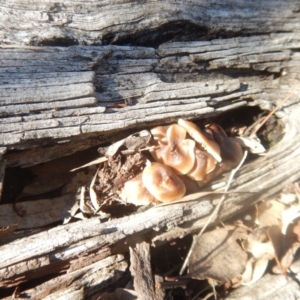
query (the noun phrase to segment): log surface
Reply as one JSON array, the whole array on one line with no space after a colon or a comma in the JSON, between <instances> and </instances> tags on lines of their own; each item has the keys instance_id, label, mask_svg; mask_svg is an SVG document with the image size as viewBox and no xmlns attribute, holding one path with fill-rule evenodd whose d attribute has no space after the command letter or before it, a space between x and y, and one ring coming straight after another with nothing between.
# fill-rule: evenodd
<instances>
[{"instance_id":1,"label":"log surface","mask_svg":"<svg viewBox=\"0 0 300 300\"><path fill-rule=\"evenodd\" d=\"M27 153L7 155L7 166L35 164L69 154L73 145L80 143L83 137L86 141L80 150L90 147L108 139L121 129L142 128L146 126L174 121L179 117L188 118L202 118L212 116L231 109L248 105L259 105L265 109L270 109L291 90L299 75L299 57L297 50L300 46L299 34L288 33L204 42L183 42L162 44L158 49L141 47L119 46L88 47L74 46L67 48L48 47L24 49L5 47L0 50L4 65L0 70L0 78L2 82L0 97L2 116L0 123L1 134L0 146L5 149L29 149ZM48 151L43 153L31 148L44 145L49 146ZM53 145L53 143L71 142L70 147ZM294 103L298 101L297 91L289 103Z\"/></svg>"},{"instance_id":2,"label":"log surface","mask_svg":"<svg viewBox=\"0 0 300 300\"><path fill-rule=\"evenodd\" d=\"M170 38L170 32L178 35L182 32L187 40L219 34L222 36L226 31L233 35L241 32L245 34L279 32L289 32L299 30L300 26L297 17L299 17L299 2L291 0L249 1L244 0L236 1L227 1L217 0L212 3L206 0L176 1L169 0L159 1L145 1L141 3L131 0L126 1L120 0L113 1L105 0L100 3L96 0L76 1L67 0L62 2L44 0L34 1L22 1L18 0L8 1L2 0L0 20L1 24L0 39L3 44L34 45L52 45L59 42L64 45L85 44L91 45L120 44L132 43L141 44L157 43L163 39ZM197 34L192 33L197 30Z\"/></svg>"}]
</instances>

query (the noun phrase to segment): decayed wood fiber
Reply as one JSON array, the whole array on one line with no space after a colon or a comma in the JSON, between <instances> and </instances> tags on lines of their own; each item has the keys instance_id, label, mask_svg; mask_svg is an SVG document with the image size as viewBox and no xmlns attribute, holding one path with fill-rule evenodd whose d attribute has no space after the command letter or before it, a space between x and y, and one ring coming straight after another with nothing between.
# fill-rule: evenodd
<instances>
[{"instance_id":1,"label":"decayed wood fiber","mask_svg":"<svg viewBox=\"0 0 300 300\"><path fill-rule=\"evenodd\" d=\"M93 0L76 2L69 0L61 2L44 0L36 1L1 1L0 8L0 40L2 44L35 45L52 44L56 42L60 42L67 45L80 43L89 45L98 44L130 42L131 41L141 44L167 36L171 32L177 33L182 31L191 41L191 31L198 31L197 37L209 36L217 33L234 34L238 32L251 33L285 32L299 30L299 2L294 0L248 1L244 0L236 1L228 1L216 0L213 4L208 0L176 1L167 0L161 1L145 1L141 3L132 0L128 1L118 0L112 2L108 0L102 1Z\"/></svg>"},{"instance_id":2,"label":"decayed wood fiber","mask_svg":"<svg viewBox=\"0 0 300 300\"><path fill-rule=\"evenodd\" d=\"M0 247L0 253L3 260L1 264L0 274L4 286L19 282L27 278L34 278L34 274L38 274L43 270L44 275L54 271L70 269L71 265L99 251L104 251L100 258L103 258L110 255L109 247L114 247L120 251L126 251L125 240L129 243L131 239L142 238L146 235L151 237L154 243L158 245L172 239L184 236L194 232L203 226L208 215L212 211L211 196L206 196L202 200L156 207L141 213L103 223L97 218L64 225L26 237L5 243ZM264 199L282 189L286 183L299 179L300 167L295 161L300 154L298 126L299 127L298 110L293 110L288 116L286 121L287 127L287 133L282 141L275 147L270 150L267 155L258 159L252 163L243 167L232 186L232 190L239 193L229 195L218 216L214 221L224 220L251 206L260 199ZM57 260L61 262L57 266Z\"/></svg>"},{"instance_id":3,"label":"decayed wood fiber","mask_svg":"<svg viewBox=\"0 0 300 300\"><path fill-rule=\"evenodd\" d=\"M2 46L0 53L3 65L0 71L1 90L0 97L2 116L0 123L1 132L0 145L3 149L29 149L35 146L48 145L50 150L37 156L36 149L23 156L29 161L37 163L55 158L55 154L51 155L47 154L54 146L58 157L71 150L72 144L84 137L85 143L81 143L81 150L108 139L121 129L137 128L174 121L177 117L190 118L204 118L241 106L259 104L262 108L269 109L289 92L299 75L299 56L296 49L300 47L300 40L297 33L288 33L204 42L183 42L164 44L157 49L152 48L111 46L95 47L74 46L69 48L46 47L42 48L17 48ZM17 154L7 155L7 165L25 165L25 159L18 161ZM50 145L58 141L71 142L63 145ZM296 92L289 103L298 101Z\"/></svg>"}]
</instances>

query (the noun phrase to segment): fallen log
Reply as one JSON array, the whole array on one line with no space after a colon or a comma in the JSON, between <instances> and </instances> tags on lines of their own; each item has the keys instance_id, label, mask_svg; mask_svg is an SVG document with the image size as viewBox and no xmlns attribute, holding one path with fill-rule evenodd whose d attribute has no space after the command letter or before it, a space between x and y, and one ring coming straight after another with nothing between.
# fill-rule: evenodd
<instances>
[{"instance_id":1,"label":"fallen log","mask_svg":"<svg viewBox=\"0 0 300 300\"><path fill-rule=\"evenodd\" d=\"M243 1L237 6L229 0L227 8L218 0L213 8L209 2L172 3L168 1L138 5L130 1L117 3L105 2L91 12L89 8L94 2L76 3L65 1L63 5L41 1L26 4L15 1L2 7L2 15L9 13L10 18L0 18L5 24L0 31L0 104L1 155L0 190L6 199L5 187L13 183L13 177L8 181L6 171L37 166L59 159L72 160L72 154L124 138L130 133L156 125L170 124L180 118L203 120L210 118L229 118L232 111L247 116L247 110L253 107L269 111L292 92L291 97L276 114L284 128L284 137L263 156L254 158L241 168L219 213L211 222L216 224L246 210L254 204L277 193L288 183L300 180L300 166L297 161L300 154L299 133L300 57L298 51L300 47L299 28L299 4L295 1L269 1L262 4L254 3ZM219 198L215 195L200 196L191 201L156 207L130 215L110 220L104 217L96 217L63 225L53 223L64 219L59 210L70 210L74 202L67 196L48 197L59 203L50 222L46 220L39 225L48 227L11 233L1 238L0 286L8 298L21 283L30 283L31 287L16 292L16 296L38 299L92 299L116 288L119 282L128 278L128 256L129 246L143 240L158 246L196 232L203 227ZM17 222L25 228L33 228L31 208L25 202L21 204L29 214L5 222L0 226L12 226ZM12 212L12 203L2 203L0 213L8 209ZM91 160L87 156L84 161L73 162L71 169ZM20 28L20 19L24 20L28 27ZM190 30L189 42L183 38ZM228 179L227 174L215 183ZM30 194L27 199L38 202ZM69 199L61 204L59 200L65 198Z\"/></svg>"}]
</instances>

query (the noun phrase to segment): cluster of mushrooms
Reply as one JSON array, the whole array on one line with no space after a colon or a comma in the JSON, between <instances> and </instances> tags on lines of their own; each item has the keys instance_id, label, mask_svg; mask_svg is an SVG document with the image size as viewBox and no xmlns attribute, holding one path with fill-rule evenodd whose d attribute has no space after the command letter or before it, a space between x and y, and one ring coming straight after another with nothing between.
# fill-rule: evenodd
<instances>
[{"instance_id":1,"label":"cluster of mushrooms","mask_svg":"<svg viewBox=\"0 0 300 300\"><path fill-rule=\"evenodd\" d=\"M151 203L171 202L180 199L196 185L198 189L223 172L228 171L235 167L240 161L243 155L242 149L240 145L229 138L221 127L215 124L208 124L203 131L198 126L191 122L183 119L179 119L177 124L166 126L159 126L150 130L153 138L152 143L153 147L150 151L155 162L149 162L141 173L125 183L119 194L120 198L125 202L133 203L136 205L145 205Z\"/></svg>"}]
</instances>

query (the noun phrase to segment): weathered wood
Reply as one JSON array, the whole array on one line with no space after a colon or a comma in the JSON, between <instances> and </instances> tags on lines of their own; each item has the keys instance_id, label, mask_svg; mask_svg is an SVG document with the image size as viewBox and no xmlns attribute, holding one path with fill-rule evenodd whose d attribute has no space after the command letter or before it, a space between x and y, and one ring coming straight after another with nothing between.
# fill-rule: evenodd
<instances>
[{"instance_id":1,"label":"weathered wood","mask_svg":"<svg viewBox=\"0 0 300 300\"><path fill-rule=\"evenodd\" d=\"M248 1L204 1L167 1L138 3L131 1L96 1L54 3L42 0L32 2L15 0L0 3L0 57L1 61L0 76L0 152L7 162L7 166L29 166L61 157L128 135L127 129L139 130L146 126L169 123L180 117L198 119L214 116L237 107L258 105L263 109L270 109L287 96L300 79L299 2L294 0ZM201 200L158 207L126 217L101 223L99 219L85 220L41 231L27 231L2 238L0 249L1 260L0 265L1 287L11 287L47 275L58 275L51 280L20 294L39 299L47 296L51 299L73 299L92 298L94 292L101 294L105 289L95 290L89 285L94 279L101 285L105 280L122 275L128 264L122 258L108 268L121 271L97 278L100 264L113 254L128 252L128 241L146 237L155 245L195 232L204 225L217 197L208 196ZM213 221L225 220L257 202L278 192L288 183L299 179L300 167L296 162L300 154L299 123L299 87L278 114L286 127L284 139L268 153L244 166L238 173L232 187L233 193L228 196L219 214ZM86 273L97 269L96 276ZM169 40L178 40L173 43L164 43ZM84 295L86 288L90 293Z\"/></svg>"},{"instance_id":2,"label":"weathered wood","mask_svg":"<svg viewBox=\"0 0 300 300\"><path fill-rule=\"evenodd\" d=\"M130 247L130 258L131 264L130 269L132 276L134 280L134 287L137 294L138 298L148 300L157 300L164 299L164 291L156 286L153 273L152 274L150 251L150 245L145 242L137 243L134 248Z\"/></svg>"},{"instance_id":3,"label":"weathered wood","mask_svg":"<svg viewBox=\"0 0 300 300\"><path fill-rule=\"evenodd\" d=\"M74 3L70 0L61 3L42 0L35 2L14 0L2 5L0 18L1 22L0 41L6 44L39 45L52 45L58 42L67 45L73 45L77 43L93 44L122 43L133 41L140 44L154 42L171 32L175 34L180 30L186 35L193 38L206 37L226 31L232 34L243 33L256 33L283 32L299 30L300 26L298 21L299 11L299 5L297 1L288 0L283 2L279 0L265 1L227 1L217 0L212 6L210 1L201 0L183 1L165 1L137 3L131 0L126 2L119 0L112 2L107 0L100 3L95 0ZM191 34L191 31L198 31L198 34Z\"/></svg>"},{"instance_id":4,"label":"weathered wood","mask_svg":"<svg viewBox=\"0 0 300 300\"><path fill-rule=\"evenodd\" d=\"M5 173L6 161L4 160L5 161L0 161L0 203L1 201L3 186L4 179ZM1 159L1 155L0 157Z\"/></svg>"},{"instance_id":5,"label":"weathered wood","mask_svg":"<svg viewBox=\"0 0 300 300\"><path fill-rule=\"evenodd\" d=\"M212 206L209 201L205 200L200 203L175 204L171 209L165 209L165 207L157 207L142 213L106 222L101 224L99 218L94 218L90 220L86 220L57 227L30 237L25 241L26 246L19 248L24 242L20 240L1 246L1 253L3 257L1 264L1 268L14 265L32 257L44 255L58 250L57 254L64 260L69 259L78 255L84 251L100 248L108 244L112 245L114 243L139 232L141 233L150 232L155 226L157 230L168 227L177 222L182 223L208 214L211 210ZM69 253L67 249L73 243L72 252ZM2 268L2 276L5 276L6 271ZM66 253L62 254L66 245ZM90 239L88 243L86 239ZM35 247L38 243L39 247Z\"/></svg>"},{"instance_id":6,"label":"weathered wood","mask_svg":"<svg viewBox=\"0 0 300 300\"><path fill-rule=\"evenodd\" d=\"M201 118L211 116L236 107L256 104L268 110L275 103L286 95L299 75L299 57L295 51L300 44L297 33L278 34L204 42L175 43L162 45L156 50L152 48L111 46L99 47L85 47L75 46L68 48L30 48L19 58L20 49L4 47L1 53L4 65L0 72L0 79L5 80L7 85L3 85L0 101L7 103L13 101L14 105L2 106L3 116L0 126L1 130L0 146L10 149L25 149L47 144L51 141L71 141L76 143L84 133L88 141L96 136L107 141L108 136L121 129L138 128L155 124L169 122L179 117L192 118ZM267 72L280 78L273 81L258 79ZM54 157L44 153L45 157L38 156L34 153L35 164ZM14 161L13 154L7 156L7 166L26 163ZM15 64L25 64L23 69L17 70L9 63L12 56ZM58 75L62 65L70 65L70 72L63 72ZM49 55L41 68L35 61ZM55 146L58 157L64 154L57 148L69 147L67 145ZM125 103L125 108L110 108L113 104ZM24 78L24 84L28 86L25 97L20 77ZM88 61L77 66L76 61L81 58ZM296 92L290 103L298 101ZM85 107L82 109L74 109L77 105ZM37 110L41 113L33 114ZM33 53L36 59L32 60ZM38 75L32 76L32 72Z\"/></svg>"},{"instance_id":7,"label":"weathered wood","mask_svg":"<svg viewBox=\"0 0 300 300\"><path fill-rule=\"evenodd\" d=\"M76 199L74 194L69 194L63 196L52 199L44 199L36 201L31 201L21 202L17 204L17 208L19 212L25 212L23 217L18 216L13 208L13 204L5 204L0 206L0 226L5 227L14 224L18 224L18 230L24 229L41 227L52 224L59 221L62 221L64 217L66 217L68 212L75 203Z\"/></svg>"},{"instance_id":8,"label":"weathered wood","mask_svg":"<svg viewBox=\"0 0 300 300\"><path fill-rule=\"evenodd\" d=\"M299 298L299 287L296 281L291 278L291 277L283 275L275 275L267 274L252 286L244 286L232 292L227 299L230 300L236 300L244 298L246 294L248 300L282 300L280 299L293 300Z\"/></svg>"},{"instance_id":9,"label":"weathered wood","mask_svg":"<svg viewBox=\"0 0 300 300\"><path fill-rule=\"evenodd\" d=\"M2 276L8 280L10 276L19 277L24 271L23 265L25 260L26 272L30 272L28 265L33 266L32 271L42 266L54 264L53 258L58 256L63 260L67 261L82 253L83 249L87 253L104 247L108 244L112 245L125 238L130 239L130 237L149 232L155 227L159 234L153 242L163 241L176 238L193 232L203 226L205 221L202 217L212 211L210 201L203 200L199 203L195 202L175 204L168 206L157 207L142 213L101 224L97 219L83 221L54 228L47 232L39 233L33 236L12 242L0 248L1 255L4 259L2 266ZM230 195L218 217L218 221L223 220L252 205L257 201L278 192L286 183L299 178L299 166L293 162L299 155L300 148L298 142L298 134L297 130L298 124L298 112L294 111L289 114L287 133L283 140L264 157L260 158L252 164L243 168L233 186L235 191L239 191L244 193ZM38 257L39 264L28 264L32 257ZM56 253L50 261L46 253L52 253ZM254 172L256 164L260 172ZM26 245L20 250L20 244ZM166 227L169 232L163 233ZM63 237L60 243L59 237ZM72 252L68 251L71 246ZM281 157L287 155L286 159ZM6 273L8 268L10 272Z\"/></svg>"},{"instance_id":10,"label":"weathered wood","mask_svg":"<svg viewBox=\"0 0 300 300\"><path fill-rule=\"evenodd\" d=\"M87 266L81 268L72 272L59 276L40 285L36 288L28 290L32 299L75 299L86 299L94 294L99 292L120 279L122 277L128 266L127 262L122 255L116 255L114 256L108 257L97 262L91 263ZM80 288L85 285L84 289ZM79 288L79 292L75 292L78 290Z\"/></svg>"}]
</instances>

